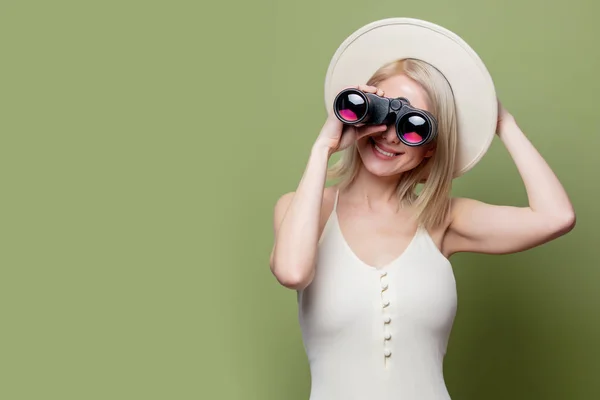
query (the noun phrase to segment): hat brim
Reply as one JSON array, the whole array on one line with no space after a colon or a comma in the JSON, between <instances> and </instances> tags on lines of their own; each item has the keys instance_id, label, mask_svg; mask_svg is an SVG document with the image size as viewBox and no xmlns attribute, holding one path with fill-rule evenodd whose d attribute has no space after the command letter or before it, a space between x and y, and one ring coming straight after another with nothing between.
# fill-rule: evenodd
<instances>
[{"instance_id":1,"label":"hat brim","mask_svg":"<svg viewBox=\"0 0 600 400\"><path fill-rule=\"evenodd\" d=\"M325 99L327 111L331 112L334 98L340 90L348 87L366 83L377 70L385 64L399 59L412 58L424 61L434 66L445 76L451 87L455 100L458 128L458 141L454 177L462 175L480 161L491 145L496 130L498 106L494 83L484 63L472 48L456 34L442 27L430 22L409 18L390 18L373 22L362 27L350 35L339 47L331 60L325 79Z\"/></svg>"}]
</instances>

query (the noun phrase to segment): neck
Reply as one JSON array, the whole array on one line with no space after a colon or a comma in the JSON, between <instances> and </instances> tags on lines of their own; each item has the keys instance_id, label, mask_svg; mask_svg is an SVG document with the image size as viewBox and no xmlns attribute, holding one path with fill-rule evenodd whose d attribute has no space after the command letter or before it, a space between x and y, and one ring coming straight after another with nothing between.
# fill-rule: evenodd
<instances>
[{"instance_id":1,"label":"neck","mask_svg":"<svg viewBox=\"0 0 600 400\"><path fill-rule=\"evenodd\" d=\"M398 176L380 177L374 175L361 166L360 170L352 183L346 190L347 194L357 202L364 203L370 208L376 208L384 204L397 204L396 193L398 182Z\"/></svg>"}]
</instances>

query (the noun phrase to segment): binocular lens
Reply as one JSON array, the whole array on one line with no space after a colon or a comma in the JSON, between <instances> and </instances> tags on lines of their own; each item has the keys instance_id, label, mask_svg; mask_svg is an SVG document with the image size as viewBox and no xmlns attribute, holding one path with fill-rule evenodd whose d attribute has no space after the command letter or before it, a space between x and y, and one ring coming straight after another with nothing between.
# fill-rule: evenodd
<instances>
[{"instance_id":1,"label":"binocular lens","mask_svg":"<svg viewBox=\"0 0 600 400\"><path fill-rule=\"evenodd\" d=\"M431 129L430 125L426 119L419 115L415 114L407 114L398 121L397 127L397 131L402 137L404 141L410 144L418 144L427 139Z\"/></svg>"},{"instance_id":2,"label":"binocular lens","mask_svg":"<svg viewBox=\"0 0 600 400\"><path fill-rule=\"evenodd\" d=\"M335 106L335 111L342 120L349 123L355 123L363 119L367 112L368 106L366 97L361 94L357 91L348 91L338 97Z\"/></svg>"}]
</instances>

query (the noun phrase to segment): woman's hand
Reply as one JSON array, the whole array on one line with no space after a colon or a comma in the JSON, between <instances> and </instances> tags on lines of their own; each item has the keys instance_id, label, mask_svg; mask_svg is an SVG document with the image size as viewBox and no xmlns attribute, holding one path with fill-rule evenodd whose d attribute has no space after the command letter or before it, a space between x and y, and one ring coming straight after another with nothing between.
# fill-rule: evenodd
<instances>
[{"instance_id":1,"label":"woman's hand","mask_svg":"<svg viewBox=\"0 0 600 400\"><path fill-rule=\"evenodd\" d=\"M319 134L314 146L326 149L329 155L347 148L353 144L359 137L359 126L344 125L332 112L328 117ZM366 126L360 129L360 138L374 133L386 131L387 125L378 125L376 126ZM384 91L373 86L360 85L355 88L366 93L373 93L383 97Z\"/></svg>"},{"instance_id":2,"label":"woman's hand","mask_svg":"<svg viewBox=\"0 0 600 400\"><path fill-rule=\"evenodd\" d=\"M514 117L505 109L499 99L497 100L498 104L498 113L497 122L496 133L499 137L506 124L510 121L514 121Z\"/></svg>"}]
</instances>

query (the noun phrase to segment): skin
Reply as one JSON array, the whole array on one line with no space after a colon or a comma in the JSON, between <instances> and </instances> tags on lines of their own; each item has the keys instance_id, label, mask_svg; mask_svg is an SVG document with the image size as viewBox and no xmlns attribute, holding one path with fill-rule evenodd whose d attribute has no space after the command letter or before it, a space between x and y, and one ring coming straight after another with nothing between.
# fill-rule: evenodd
<instances>
[{"instance_id":1,"label":"skin","mask_svg":"<svg viewBox=\"0 0 600 400\"><path fill-rule=\"evenodd\" d=\"M287 288L300 290L308 286L314 277L318 242L325 224L333 209L336 187L324 188L328 162L331 155L356 141L360 156L363 164L354 183L340 194L337 212L341 230L352 251L366 264L376 267L383 266L400 256L416 232L417 223L410 208L399 208L395 193L395 186L401 174L417 166L426 157L432 157L435 147L407 147L397 139L393 126L347 128L333 115L329 115L312 147L307 165L296 191L282 195L275 204L273 225L275 237L270 259L271 271L280 283ZM519 171L527 192L529 204L524 207L488 204L477 200L465 198L453 198L448 218L442 225L428 231L444 258L459 252L470 252L490 254L506 254L524 251L556 239L572 230L575 224L575 214L571 203L563 187L549 166L520 129L512 115L499 103L497 137L502 141ZM360 90L388 97L405 97L417 108L429 110L429 99L421 86L407 76L399 75L384 81L378 87L358 86ZM381 160L373 151L374 142L387 151L402 154L392 159Z\"/></svg>"}]
</instances>

